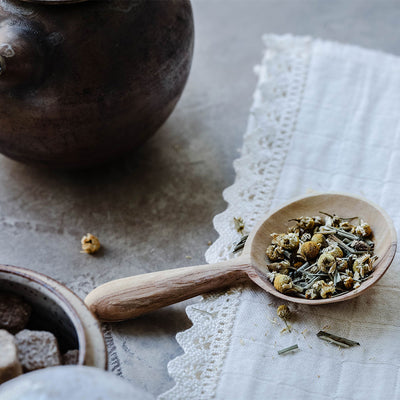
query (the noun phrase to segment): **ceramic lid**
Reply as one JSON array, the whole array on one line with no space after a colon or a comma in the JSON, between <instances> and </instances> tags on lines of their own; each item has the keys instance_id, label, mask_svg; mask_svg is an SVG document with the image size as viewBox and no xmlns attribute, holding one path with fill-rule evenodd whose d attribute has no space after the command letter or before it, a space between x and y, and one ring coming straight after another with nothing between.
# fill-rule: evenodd
<instances>
[{"instance_id":1,"label":"ceramic lid","mask_svg":"<svg viewBox=\"0 0 400 400\"><path fill-rule=\"evenodd\" d=\"M154 400L153 396L139 387L135 386L122 378L113 374L94 367L76 366L59 366L38 370L24 374L0 385L0 400L115 400Z\"/></svg>"}]
</instances>

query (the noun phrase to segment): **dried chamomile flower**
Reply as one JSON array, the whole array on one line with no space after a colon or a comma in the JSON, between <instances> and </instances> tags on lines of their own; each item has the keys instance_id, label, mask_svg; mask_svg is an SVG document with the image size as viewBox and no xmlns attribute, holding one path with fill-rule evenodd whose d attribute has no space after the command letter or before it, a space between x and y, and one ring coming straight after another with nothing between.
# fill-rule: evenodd
<instances>
[{"instance_id":1,"label":"dried chamomile flower","mask_svg":"<svg viewBox=\"0 0 400 400\"><path fill-rule=\"evenodd\" d=\"M334 268L336 268L336 262L335 258L332 254L328 253L324 253L319 256L317 263L318 269L318 270L322 272L327 272Z\"/></svg>"},{"instance_id":2,"label":"dried chamomile flower","mask_svg":"<svg viewBox=\"0 0 400 400\"><path fill-rule=\"evenodd\" d=\"M348 269L346 269L344 273L348 276L351 277L353 277L354 276L353 271L352 271Z\"/></svg>"},{"instance_id":3,"label":"dried chamomile flower","mask_svg":"<svg viewBox=\"0 0 400 400\"><path fill-rule=\"evenodd\" d=\"M348 260L343 258L337 258L336 261L337 265L337 269L341 272L342 272L348 269Z\"/></svg>"},{"instance_id":4,"label":"dried chamomile flower","mask_svg":"<svg viewBox=\"0 0 400 400\"><path fill-rule=\"evenodd\" d=\"M304 261L298 260L299 261L295 261L293 265L294 268L297 269L301 267L304 263Z\"/></svg>"},{"instance_id":5,"label":"dried chamomile flower","mask_svg":"<svg viewBox=\"0 0 400 400\"><path fill-rule=\"evenodd\" d=\"M331 225L334 227L339 227L341 222L342 222L342 219L336 215L333 215L331 218Z\"/></svg>"},{"instance_id":6,"label":"dried chamomile flower","mask_svg":"<svg viewBox=\"0 0 400 400\"><path fill-rule=\"evenodd\" d=\"M311 240L311 234L306 232L306 233L303 234L300 239L301 242L306 242Z\"/></svg>"},{"instance_id":7,"label":"dried chamomile flower","mask_svg":"<svg viewBox=\"0 0 400 400\"><path fill-rule=\"evenodd\" d=\"M372 260L370 254L364 254L356 259L353 264L353 271L359 273L359 274L363 279L366 273L367 274L373 270L372 264Z\"/></svg>"},{"instance_id":8,"label":"dried chamomile flower","mask_svg":"<svg viewBox=\"0 0 400 400\"><path fill-rule=\"evenodd\" d=\"M315 222L314 224L314 219L310 217L303 217L303 216L298 219L296 219L298 226L302 229L307 230L311 230L314 228Z\"/></svg>"},{"instance_id":9,"label":"dried chamomile flower","mask_svg":"<svg viewBox=\"0 0 400 400\"><path fill-rule=\"evenodd\" d=\"M311 241L312 241L320 245L320 248L325 247L327 244L326 240L324 235L320 233L316 233L312 236Z\"/></svg>"},{"instance_id":10,"label":"dried chamomile flower","mask_svg":"<svg viewBox=\"0 0 400 400\"><path fill-rule=\"evenodd\" d=\"M284 252L283 248L277 245L271 244L273 245L268 246L266 252L266 254L270 261L279 261L284 259Z\"/></svg>"},{"instance_id":11,"label":"dried chamomile flower","mask_svg":"<svg viewBox=\"0 0 400 400\"><path fill-rule=\"evenodd\" d=\"M359 271L355 271L353 275L353 277L355 281L359 281L361 278Z\"/></svg>"},{"instance_id":12,"label":"dried chamomile flower","mask_svg":"<svg viewBox=\"0 0 400 400\"><path fill-rule=\"evenodd\" d=\"M318 297L318 293L315 289L311 288L307 290L306 289L305 296L308 299L312 299L312 300L317 298Z\"/></svg>"},{"instance_id":13,"label":"dried chamomile flower","mask_svg":"<svg viewBox=\"0 0 400 400\"><path fill-rule=\"evenodd\" d=\"M290 226L287 231L289 233L293 233L299 235L300 235L301 231L300 227L296 224L291 226Z\"/></svg>"},{"instance_id":14,"label":"dried chamomile flower","mask_svg":"<svg viewBox=\"0 0 400 400\"><path fill-rule=\"evenodd\" d=\"M267 266L270 271L273 271L278 272L282 274L288 274L290 265L290 262L287 260L282 260L284 261L268 264Z\"/></svg>"},{"instance_id":15,"label":"dried chamomile flower","mask_svg":"<svg viewBox=\"0 0 400 400\"><path fill-rule=\"evenodd\" d=\"M273 283L276 275L277 275L277 273L273 271L274 272L271 272L267 271L266 274L267 277L270 282Z\"/></svg>"},{"instance_id":16,"label":"dried chamomile flower","mask_svg":"<svg viewBox=\"0 0 400 400\"><path fill-rule=\"evenodd\" d=\"M339 228L347 232L352 233L355 231L355 226L351 224L347 221L343 221L339 223Z\"/></svg>"},{"instance_id":17,"label":"dried chamomile flower","mask_svg":"<svg viewBox=\"0 0 400 400\"><path fill-rule=\"evenodd\" d=\"M87 235L83 236L81 240L82 250L81 252L84 253L91 254L95 253L100 249L101 245L99 239L95 236L90 233L87 233Z\"/></svg>"},{"instance_id":18,"label":"dried chamomile flower","mask_svg":"<svg viewBox=\"0 0 400 400\"><path fill-rule=\"evenodd\" d=\"M349 276L350 277L345 278L343 281L343 283L346 289L352 289L354 284L354 282L353 278Z\"/></svg>"},{"instance_id":19,"label":"dried chamomile flower","mask_svg":"<svg viewBox=\"0 0 400 400\"><path fill-rule=\"evenodd\" d=\"M333 245L329 245L327 248L323 249L323 253L327 254L331 254L333 257L338 258L342 258L343 256L343 252L341 248L336 244L331 244Z\"/></svg>"},{"instance_id":20,"label":"dried chamomile flower","mask_svg":"<svg viewBox=\"0 0 400 400\"><path fill-rule=\"evenodd\" d=\"M237 232L243 234L245 226L244 221L242 217L237 217L239 218L234 217L233 219L234 223L234 226Z\"/></svg>"},{"instance_id":21,"label":"dried chamomile flower","mask_svg":"<svg viewBox=\"0 0 400 400\"><path fill-rule=\"evenodd\" d=\"M314 224L314 219L310 217L301 217L299 223L300 228L307 230L310 230L314 228L315 222Z\"/></svg>"},{"instance_id":22,"label":"dried chamomile flower","mask_svg":"<svg viewBox=\"0 0 400 400\"><path fill-rule=\"evenodd\" d=\"M284 322L286 326L286 328L282 331L281 332L287 331L291 332L291 327L287 322L290 317L291 313L289 307L285 305L280 305L277 310L277 314L279 318L281 318Z\"/></svg>"},{"instance_id":23,"label":"dried chamomile flower","mask_svg":"<svg viewBox=\"0 0 400 400\"><path fill-rule=\"evenodd\" d=\"M372 231L372 230L369 224L363 221L361 221L361 222L355 229L355 234L363 237L367 237L371 235Z\"/></svg>"},{"instance_id":24,"label":"dried chamomile flower","mask_svg":"<svg viewBox=\"0 0 400 400\"><path fill-rule=\"evenodd\" d=\"M303 243L300 248L300 254L304 256L307 260L308 261L315 259L318 256L320 248L319 244L316 243L312 241L308 241L304 243Z\"/></svg>"},{"instance_id":25,"label":"dried chamomile flower","mask_svg":"<svg viewBox=\"0 0 400 400\"><path fill-rule=\"evenodd\" d=\"M286 305L280 305L277 309L277 313L278 317L284 320L288 320L290 317L291 313L289 307Z\"/></svg>"},{"instance_id":26,"label":"dried chamomile flower","mask_svg":"<svg viewBox=\"0 0 400 400\"><path fill-rule=\"evenodd\" d=\"M333 282L326 283L325 281L321 280L319 280L313 284L312 288L316 290L320 296L324 299L331 296L335 291L335 287L333 283Z\"/></svg>"},{"instance_id":27,"label":"dried chamomile flower","mask_svg":"<svg viewBox=\"0 0 400 400\"><path fill-rule=\"evenodd\" d=\"M292 280L288 275L278 273L278 274L275 275L274 284L275 289L282 293L284 293L292 289L293 289L293 285Z\"/></svg>"},{"instance_id":28,"label":"dried chamomile flower","mask_svg":"<svg viewBox=\"0 0 400 400\"><path fill-rule=\"evenodd\" d=\"M320 212L325 215L326 215L325 224L325 226L334 227L339 227L339 225L342 220L343 219L339 218L336 214L332 215L324 212Z\"/></svg>"},{"instance_id":29,"label":"dried chamomile flower","mask_svg":"<svg viewBox=\"0 0 400 400\"><path fill-rule=\"evenodd\" d=\"M284 249L290 250L294 250L298 248L299 244L299 238L297 234L293 233L283 234L278 234L274 233L270 235L273 237L272 244L276 244Z\"/></svg>"},{"instance_id":30,"label":"dried chamomile flower","mask_svg":"<svg viewBox=\"0 0 400 400\"><path fill-rule=\"evenodd\" d=\"M322 217L318 216L313 216L312 219L314 220L314 224L315 228L316 226L320 226L324 224L324 221Z\"/></svg>"}]
</instances>

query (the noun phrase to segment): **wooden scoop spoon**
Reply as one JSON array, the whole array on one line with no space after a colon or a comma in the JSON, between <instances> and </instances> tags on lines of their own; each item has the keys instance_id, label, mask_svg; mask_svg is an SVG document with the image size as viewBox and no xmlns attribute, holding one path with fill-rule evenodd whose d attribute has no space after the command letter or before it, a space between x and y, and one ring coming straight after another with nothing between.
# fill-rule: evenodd
<instances>
[{"instance_id":1,"label":"wooden scoop spoon","mask_svg":"<svg viewBox=\"0 0 400 400\"><path fill-rule=\"evenodd\" d=\"M356 297L376 283L383 275L393 260L397 245L396 231L390 218L381 208L362 198L338 193L318 194L304 197L287 204L268 215L256 226L249 236L242 253L239 257L218 263L167 270L119 279L104 284L95 289L86 297L85 302L92 312L102 321L119 321L135 317L148 312L207 292L236 284L250 279L267 292L287 301L310 305L318 305L343 301ZM378 257L371 278L363 282L360 287L344 295L325 299L312 300L286 295L277 291L267 277L266 258L265 251L271 240L270 234L274 232L285 232L290 219L306 216L318 215L319 211L335 214L342 217L359 216L370 224L374 235L375 253Z\"/></svg>"}]
</instances>

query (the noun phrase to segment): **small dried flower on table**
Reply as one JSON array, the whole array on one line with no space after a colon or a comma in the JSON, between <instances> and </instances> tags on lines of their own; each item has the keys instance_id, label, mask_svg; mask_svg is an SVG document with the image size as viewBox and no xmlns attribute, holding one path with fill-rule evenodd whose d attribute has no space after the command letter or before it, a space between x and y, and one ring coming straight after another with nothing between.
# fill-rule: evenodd
<instances>
[{"instance_id":1,"label":"small dried flower on table","mask_svg":"<svg viewBox=\"0 0 400 400\"><path fill-rule=\"evenodd\" d=\"M245 227L243 218L241 217L236 218L234 217L233 219L235 228L239 234L240 233L243 234L244 230Z\"/></svg>"},{"instance_id":2,"label":"small dried flower on table","mask_svg":"<svg viewBox=\"0 0 400 400\"><path fill-rule=\"evenodd\" d=\"M87 233L87 235L83 236L81 240L82 249L82 253L92 254L97 252L101 247L101 245L99 239L95 236L90 233Z\"/></svg>"},{"instance_id":3,"label":"small dried flower on table","mask_svg":"<svg viewBox=\"0 0 400 400\"><path fill-rule=\"evenodd\" d=\"M286 305L280 305L277 310L277 313L278 317L284 320L288 320L290 317L291 313L289 307Z\"/></svg>"}]
</instances>

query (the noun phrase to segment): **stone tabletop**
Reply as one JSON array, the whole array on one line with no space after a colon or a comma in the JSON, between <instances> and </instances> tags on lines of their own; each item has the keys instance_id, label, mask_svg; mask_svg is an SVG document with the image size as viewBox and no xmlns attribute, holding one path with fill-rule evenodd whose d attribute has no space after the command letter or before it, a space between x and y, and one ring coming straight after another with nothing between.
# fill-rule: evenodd
<instances>
[{"instance_id":1,"label":"stone tabletop","mask_svg":"<svg viewBox=\"0 0 400 400\"><path fill-rule=\"evenodd\" d=\"M196 36L193 66L185 91L174 113L154 137L137 152L114 164L92 170L71 173L37 169L0 157L0 247L1 263L26 267L46 273L70 286L82 297L91 285L114 278L164 269L204 263L204 253L216 236L212 223L213 216L223 211L226 205L220 193L234 181L233 161L238 155L256 82L252 67L261 60L262 33L292 33L351 43L400 55L399 27L400 11L396 0L338 0L331 2L320 0L193 0ZM167 362L182 352L175 340L176 333L191 326L184 310L185 302L134 320L115 325L114 330L131 342L128 355L134 375L129 377L132 382L156 395L172 387L173 383L167 372ZM97 235L105 248L94 257L80 253L80 239L87 231Z\"/></svg>"}]
</instances>

